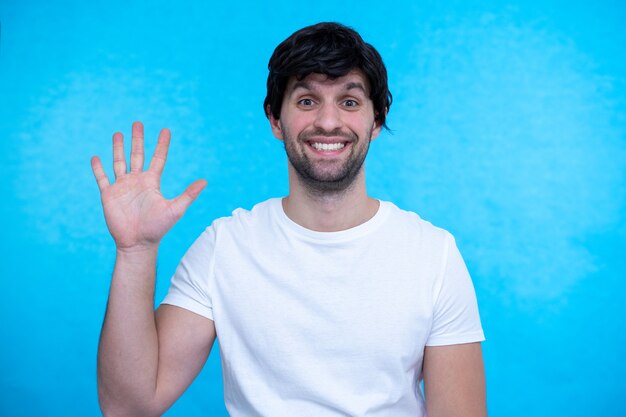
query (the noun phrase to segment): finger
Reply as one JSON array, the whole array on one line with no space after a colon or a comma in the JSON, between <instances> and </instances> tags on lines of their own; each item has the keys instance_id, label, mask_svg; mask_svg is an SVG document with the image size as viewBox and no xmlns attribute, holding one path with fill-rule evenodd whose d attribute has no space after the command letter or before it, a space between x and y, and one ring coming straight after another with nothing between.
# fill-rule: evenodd
<instances>
[{"instance_id":1,"label":"finger","mask_svg":"<svg viewBox=\"0 0 626 417\"><path fill-rule=\"evenodd\" d=\"M118 132L113 135L113 164L115 177L117 178L122 175L126 174L127 169L125 156L124 151L123 135Z\"/></svg>"},{"instance_id":2,"label":"finger","mask_svg":"<svg viewBox=\"0 0 626 417\"><path fill-rule=\"evenodd\" d=\"M99 157L95 156L91 158L91 166L99 188L101 192L110 185L109 180L105 173L101 162Z\"/></svg>"},{"instance_id":3,"label":"finger","mask_svg":"<svg viewBox=\"0 0 626 417\"><path fill-rule=\"evenodd\" d=\"M191 204L198 196L202 190L206 187L207 183L205 180L198 180L193 183L180 195L172 201L171 209L174 214L179 218L184 214L187 209Z\"/></svg>"},{"instance_id":4,"label":"finger","mask_svg":"<svg viewBox=\"0 0 626 417\"><path fill-rule=\"evenodd\" d=\"M156 148L149 167L149 170L154 171L160 175L163 171L167 157L171 136L170 130L166 128L161 130Z\"/></svg>"},{"instance_id":5,"label":"finger","mask_svg":"<svg viewBox=\"0 0 626 417\"><path fill-rule=\"evenodd\" d=\"M132 139L130 159L130 172L140 172L143 170L144 160L144 128L142 123L137 121L133 123L132 128Z\"/></svg>"}]
</instances>

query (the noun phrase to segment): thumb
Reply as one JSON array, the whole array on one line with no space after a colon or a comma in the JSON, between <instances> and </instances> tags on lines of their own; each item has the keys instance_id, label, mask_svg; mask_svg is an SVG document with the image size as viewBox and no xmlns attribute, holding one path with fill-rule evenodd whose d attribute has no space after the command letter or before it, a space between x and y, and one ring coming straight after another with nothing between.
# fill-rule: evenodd
<instances>
[{"instance_id":1,"label":"thumb","mask_svg":"<svg viewBox=\"0 0 626 417\"><path fill-rule=\"evenodd\" d=\"M174 214L179 218L183 215L188 208L198 196L202 190L206 187L208 181L202 180L197 180L188 186L186 190L180 195L173 200L171 204L171 209Z\"/></svg>"}]
</instances>

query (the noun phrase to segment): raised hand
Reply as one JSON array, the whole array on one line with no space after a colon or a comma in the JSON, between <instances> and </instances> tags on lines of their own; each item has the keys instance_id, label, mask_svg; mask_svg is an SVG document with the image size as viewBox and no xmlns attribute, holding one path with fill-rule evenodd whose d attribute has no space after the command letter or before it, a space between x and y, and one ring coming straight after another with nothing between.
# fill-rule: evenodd
<instances>
[{"instance_id":1,"label":"raised hand","mask_svg":"<svg viewBox=\"0 0 626 417\"><path fill-rule=\"evenodd\" d=\"M206 185L206 181L198 180L193 183L179 196L171 200L165 199L160 191L160 179L166 161L170 140L170 131L166 129L161 130L156 148L148 169L144 172L144 134L143 125L139 122L134 122L132 128L132 142L130 158L130 169L128 173L124 150L123 135L118 132L113 135L113 165L115 177L115 184L110 184L99 158L95 155L91 160L92 169L101 193L101 198L106 222L110 232L119 250L131 250L157 247L161 239L180 218Z\"/></svg>"}]
</instances>

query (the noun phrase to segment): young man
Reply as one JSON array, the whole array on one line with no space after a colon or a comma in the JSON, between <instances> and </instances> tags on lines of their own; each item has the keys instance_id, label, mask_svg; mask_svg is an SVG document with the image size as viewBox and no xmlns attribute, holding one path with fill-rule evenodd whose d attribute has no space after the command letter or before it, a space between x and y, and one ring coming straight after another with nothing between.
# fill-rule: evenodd
<instances>
[{"instance_id":1,"label":"young man","mask_svg":"<svg viewBox=\"0 0 626 417\"><path fill-rule=\"evenodd\" d=\"M101 408L106 416L160 415L181 395L202 368L217 336L222 354L226 406L232 417L269 416L426 416L486 416L484 375L480 342L484 340L472 283L451 235L411 213L367 196L363 163L371 140L379 135L391 102L385 67L377 51L352 30L334 23L321 23L296 32L277 47L269 63L268 92L264 105L274 135L283 142L288 156L289 196L257 204L251 211L236 210L231 217L215 220L187 251L173 278L169 293L157 311L153 311L155 264L160 240L207 184L198 180L175 200L164 200L158 189L171 134L163 129L148 171L143 171L143 127L134 123L130 167L127 173L121 133L113 136L115 184L110 185L97 156L91 162L100 189L106 221L118 249L98 358L98 377ZM424 379L425 401L418 385Z\"/></svg>"}]
</instances>

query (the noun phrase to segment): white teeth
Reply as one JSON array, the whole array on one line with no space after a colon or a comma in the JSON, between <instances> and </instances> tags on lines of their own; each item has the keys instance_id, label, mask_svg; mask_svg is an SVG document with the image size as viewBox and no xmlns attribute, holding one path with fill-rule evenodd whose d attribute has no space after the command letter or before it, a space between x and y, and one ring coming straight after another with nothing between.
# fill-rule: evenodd
<instances>
[{"instance_id":1,"label":"white teeth","mask_svg":"<svg viewBox=\"0 0 626 417\"><path fill-rule=\"evenodd\" d=\"M330 144L324 143L312 143L311 146L318 150L322 150L326 151L328 150L332 151L341 149L346 145L343 143L334 143Z\"/></svg>"}]
</instances>

